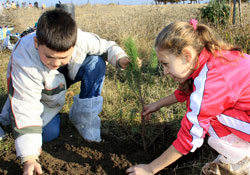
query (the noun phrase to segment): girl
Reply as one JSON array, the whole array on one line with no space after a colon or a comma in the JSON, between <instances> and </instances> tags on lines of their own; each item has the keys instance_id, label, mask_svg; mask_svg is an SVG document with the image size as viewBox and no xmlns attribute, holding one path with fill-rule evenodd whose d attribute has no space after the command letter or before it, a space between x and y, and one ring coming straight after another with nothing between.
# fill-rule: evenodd
<instances>
[{"instance_id":1,"label":"girl","mask_svg":"<svg viewBox=\"0 0 250 175\"><path fill-rule=\"evenodd\" d=\"M164 74L168 74L172 76L174 80L179 82L180 86L174 93L153 103L144 106L142 114L146 119L150 119L150 115L162 107L171 105L177 102L187 102L187 111L181 123L181 127L178 133L177 138L165 152L149 164L142 164L131 167L126 171L130 175L152 175L174 162L182 156L194 151L198 148L202 146L205 135L209 134L208 144L218 152L219 156L214 162L218 164L227 166L228 173L235 173L250 174L250 99L250 56L242 53L241 49L226 43L219 38L208 26L201 24L197 24L196 20L192 19L189 23L185 22L181 22L171 23L160 32L156 39L155 44L158 59L164 70ZM206 174L211 171L211 163L204 166L202 171ZM213 171L220 171L218 169Z\"/></svg>"}]
</instances>

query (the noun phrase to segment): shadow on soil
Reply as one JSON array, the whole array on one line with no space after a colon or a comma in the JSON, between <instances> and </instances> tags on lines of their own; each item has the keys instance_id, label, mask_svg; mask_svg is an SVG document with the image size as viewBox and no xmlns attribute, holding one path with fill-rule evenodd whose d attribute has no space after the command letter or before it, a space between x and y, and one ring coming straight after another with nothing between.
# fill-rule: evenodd
<instances>
[{"instance_id":1,"label":"shadow on soil","mask_svg":"<svg viewBox=\"0 0 250 175\"><path fill-rule=\"evenodd\" d=\"M48 175L125 175L126 169L132 165L140 163L148 163L158 156L174 141L176 133L172 135L171 126L177 123L168 123L162 135L157 138L147 152L143 151L143 148L136 145L127 138L129 137L123 137L124 133L121 129L118 130L120 124L112 121L102 121L102 139L104 140L99 143L89 142L83 140L69 120L67 114L61 114L62 118L61 132L59 138L51 142L45 143L43 145L43 151L40 157L40 161L43 168L43 174ZM161 171L158 175L168 174L169 175L181 175L185 172L186 175L199 174L201 166L205 164L204 160L212 159L211 158L212 153L204 143L203 149L199 149L194 153L190 153L189 155L182 158L168 168ZM20 166L20 160L16 158L15 154L14 145L12 148L4 151L1 155L0 162L0 174L8 175L17 174L22 174L22 170Z\"/></svg>"}]
</instances>

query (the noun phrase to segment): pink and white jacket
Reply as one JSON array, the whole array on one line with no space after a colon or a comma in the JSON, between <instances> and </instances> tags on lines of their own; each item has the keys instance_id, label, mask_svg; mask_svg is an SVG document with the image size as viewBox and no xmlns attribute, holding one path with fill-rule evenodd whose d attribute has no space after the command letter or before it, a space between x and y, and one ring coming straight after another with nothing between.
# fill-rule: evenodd
<instances>
[{"instance_id":1,"label":"pink and white jacket","mask_svg":"<svg viewBox=\"0 0 250 175\"><path fill-rule=\"evenodd\" d=\"M250 55L245 54L242 56L238 51L226 51L216 52L224 58L216 57L205 49L204 48L199 57L199 68L189 77L193 79L193 90L189 95L179 90L174 91L176 97L179 102L187 101L187 111L181 123L181 127L178 133L177 138L173 143L173 146L181 153L185 155L190 152L193 152L203 144L204 138L207 133L215 137L222 137L232 133L244 140L250 142ZM225 61L225 58L230 61Z\"/></svg>"}]
</instances>

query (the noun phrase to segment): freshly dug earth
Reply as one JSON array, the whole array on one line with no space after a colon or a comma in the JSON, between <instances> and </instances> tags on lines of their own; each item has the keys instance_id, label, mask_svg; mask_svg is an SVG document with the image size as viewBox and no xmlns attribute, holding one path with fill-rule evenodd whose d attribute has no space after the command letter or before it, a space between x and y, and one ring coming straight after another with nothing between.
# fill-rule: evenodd
<instances>
[{"instance_id":1,"label":"freshly dug earth","mask_svg":"<svg viewBox=\"0 0 250 175\"><path fill-rule=\"evenodd\" d=\"M103 141L99 143L88 142L81 138L81 137L73 126L69 121L66 114L63 114L61 132L59 138L51 142L43 144L43 151L40 157L40 162L42 166L44 175L121 175L126 174L126 169L134 164L141 163L148 163L159 155L171 144L174 139L171 135L172 135L171 127L165 127L164 133L159 137L149 149L146 153L142 147L135 145L128 137L120 138L119 135L122 135L121 131L113 130L107 130L103 127L102 130L102 137ZM193 174L195 175L200 174L201 167L210 159L214 158L214 154L208 148L205 143L203 147L195 152L183 157L168 168L161 171L157 175L164 174L172 175L184 174L189 175ZM12 145L0 153L0 175L13 175L22 174L22 166L19 159L16 158L15 151L12 138L8 138L7 140L1 142L3 143ZM108 121L103 121L102 126L106 126ZM108 123L109 126L114 125L120 125L116 123ZM9 137L12 137L10 132L8 132ZM11 128L4 128L8 131Z\"/></svg>"}]
</instances>

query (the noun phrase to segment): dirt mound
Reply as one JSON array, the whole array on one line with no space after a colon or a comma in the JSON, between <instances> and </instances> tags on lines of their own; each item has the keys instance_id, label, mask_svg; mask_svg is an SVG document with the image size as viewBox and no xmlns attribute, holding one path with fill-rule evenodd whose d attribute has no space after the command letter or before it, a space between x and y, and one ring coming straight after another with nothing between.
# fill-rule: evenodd
<instances>
[{"instance_id":1,"label":"dirt mound","mask_svg":"<svg viewBox=\"0 0 250 175\"><path fill-rule=\"evenodd\" d=\"M118 137L121 131L113 130L105 131L105 128L102 128L102 136L103 142L97 143L84 141L65 115L62 120L61 132L59 138L51 142L43 144L43 151L40 157L40 162L43 169L43 175L120 175L124 175L127 168L133 164L142 163L148 163L158 156L171 144L174 138L168 134L172 132L167 126L162 136L157 139L147 152L143 151L143 148L136 145L132 142L124 137ZM211 151L208 151L206 146L201 149L196 151L196 153L185 156L169 167L157 174L182 174L185 172L186 175L199 174L202 165L204 165L201 160L203 159L208 159L211 155ZM22 167L20 167L20 160L16 158L13 140L11 137L6 140L1 144L9 144L9 148L0 153L0 174L7 175L22 174ZM105 126L109 121L103 121L103 126ZM117 123L110 123L107 125L117 125ZM10 131L10 128L4 128L6 129Z\"/></svg>"}]
</instances>

